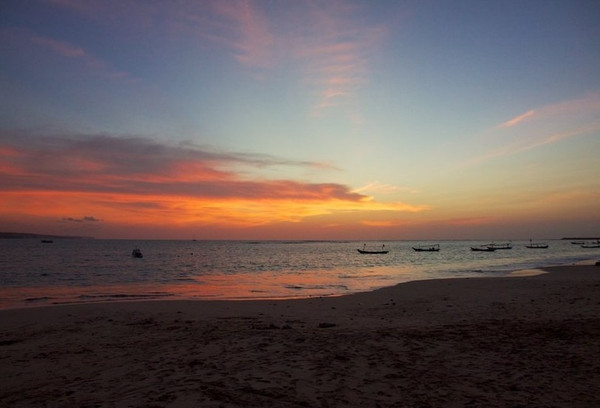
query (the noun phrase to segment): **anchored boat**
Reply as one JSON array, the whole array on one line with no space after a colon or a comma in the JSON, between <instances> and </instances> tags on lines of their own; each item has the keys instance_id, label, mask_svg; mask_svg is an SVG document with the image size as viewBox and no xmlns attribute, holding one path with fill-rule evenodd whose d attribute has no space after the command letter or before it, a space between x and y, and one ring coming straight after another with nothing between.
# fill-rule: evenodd
<instances>
[{"instance_id":1,"label":"anchored boat","mask_svg":"<svg viewBox=\"0 0 600 408\"><path fill-rule=\"evenodd\" d=\"M528 248L533 249L545 249L549 247L550 246L546 243L533 242L530 238L530 244L525 246Z\"/></svg>"},{"instance_id":2,"label":"anchored boat","mask_svg":"<svg viewBox=\"0 0 600 408\"><path fill-rule=\"evenodd\" d=\"M496 249L487 245L483 245L481 246L475 247L471 247L472 252L473 251L488 252L494 252Z\"/></svg>"},{"instance_id":3,"label":"anchored boat","mask_svg":"<svg viewBox=\"0 0 600 408\"><path fill-rule=\"evenodd\" d=\"M497 243L491 243L486 246L491 247L497 250L503 250L512 249L512 245L509 241L509 243L495 244Z\"/></svg>"},{"instance_id":4,"label":"anchored boat","mask_svg":"<svg viewBox=\"0 0 600 408\"><path fill-rule=\"evenodd\" d=\"M386 254L390 251L385 249L385 245L381 245L381 249L369 248L364 244L362 249L357 249L358 252L362 254Z\"/></svg>"},{"instance_id":5,"label":"anchored boat","mask_svg":"<svg viewBox=\"0 0 600 408\"><path fill-rule=\"evenodd\" d=\"M583 248L600 248L600 240L595 241L597 242L586 243L580 246Z\"/></svg>"},{"instance_id":6,"label":"anchored boat","mask_svg":"<svg viewBox=\"0 0 600 408\"><path fill-rule=\"evenodd\" d=\"M436 252L440 250L440 248L439 244L434 244L432 245L421 245L411 248L415 251L422 252Z\"/></svg>"}]
</instances>

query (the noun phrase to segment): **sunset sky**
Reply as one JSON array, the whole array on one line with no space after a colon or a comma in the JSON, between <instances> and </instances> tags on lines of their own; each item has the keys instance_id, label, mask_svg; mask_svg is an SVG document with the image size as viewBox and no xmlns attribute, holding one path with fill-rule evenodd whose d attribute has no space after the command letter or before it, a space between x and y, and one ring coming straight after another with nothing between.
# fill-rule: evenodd
<instances>
[{"instance_id":1,"label":"sunset sky","mask_svg":"<svg viewBox=\"0 0 600 408\"><path fill-rule=\"evenodd\" d=\"M440 1L385 1L5 0L0 7L0 231L93 236L97 238L234 239L515 239L600 236L600 1Z\"/></svg>"}]
</instances>

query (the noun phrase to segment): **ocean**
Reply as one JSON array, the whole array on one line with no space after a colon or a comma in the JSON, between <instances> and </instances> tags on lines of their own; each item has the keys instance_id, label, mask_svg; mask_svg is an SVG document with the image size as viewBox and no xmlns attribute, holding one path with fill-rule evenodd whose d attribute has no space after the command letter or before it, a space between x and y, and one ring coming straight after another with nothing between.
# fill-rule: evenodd
<instances>
[{"instance_id":1,"label":"ocean","mask_svg":"<svg viewBox=\"0 0 600 408\"><path fill-rule=\"evenodd\" d=\"M512 271L571 263L600 258L600 249L585 249L566 240L549 240L549 249L531 249L524 247L529 241L512 241L513 249L490 252L473 252L470 247L490 243L479 241L384 241L380 242L336 241L191 241L68 239L56 239L51 243L43 243L38 239L0 239L0 308L7 308L74 303L153 299L273 299L335 296L371 290L408 281L439 278L508 276ZM376 255L357 253L364 244L380 248L382 244L389 253ZM411 247L425 244L440 244L440 252L415 252ZM143 252L143 258L134 258L130 254L135 247Z\"/></svg>"}]
</instances>

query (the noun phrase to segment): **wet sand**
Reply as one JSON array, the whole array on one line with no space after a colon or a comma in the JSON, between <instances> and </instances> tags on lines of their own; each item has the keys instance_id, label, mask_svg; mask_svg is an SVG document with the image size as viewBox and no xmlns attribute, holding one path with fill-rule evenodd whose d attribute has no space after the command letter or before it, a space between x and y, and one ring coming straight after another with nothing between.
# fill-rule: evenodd
<instances>
[{"instance_id":1,"label":"wet sand","mask_svg":"<svg viewBox=\"0 0 600 408\"><path fill-rule=\"evenodd\" d=\"M0 311L0 407L437 407L588 407L600 405L600 267L588 265L547 268L542 275L504 278L471 278L410 282L376 291L334 298L275 301L158 301L57 306Z\"/></svg>"}]
</instances>

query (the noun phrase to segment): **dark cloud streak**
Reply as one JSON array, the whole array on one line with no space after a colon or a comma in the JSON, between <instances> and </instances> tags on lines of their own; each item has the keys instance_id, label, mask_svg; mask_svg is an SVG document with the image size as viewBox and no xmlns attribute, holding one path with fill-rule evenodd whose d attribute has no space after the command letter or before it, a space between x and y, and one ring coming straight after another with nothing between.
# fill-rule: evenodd
<instances>
[{"instance_id":1,"label":"dark cloud streak","mask_svg":"<svg viewBox=\"0 0 600 408\"><path fill-rule=\"evenodd\" d=\"M0 154L7 165L0 169L4 181L0 187L3 191L45 191L183 196L201 198L325 200L334 199L349 201L362 201L366 196L351 191L349 187L334 183L312 183L290 180L245 179L234 169L243 166L255 168L282 166L307 167L325 167L321 163L283 159L267 155L210 151L190 143L175 145L164 144L144 137L119 137L107 135L75 136L38 136L31 134L22 134L17 137L13 133L0 135Z\"/></svg>"},{"instance_id":2,"label":"dark cloud streak","mask_svg":"<svg viewBox=\"0 0 600 408\"><path fill-rule=\"evenodd\" d=\"M104 221L93 216L85 216L81 218L68 217L64 217L61 221L70 222L81 223L96 222L100 222Z\"/></svg>"}]
</instances>

